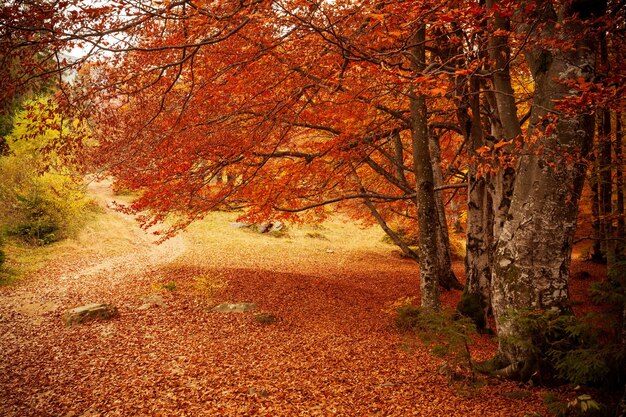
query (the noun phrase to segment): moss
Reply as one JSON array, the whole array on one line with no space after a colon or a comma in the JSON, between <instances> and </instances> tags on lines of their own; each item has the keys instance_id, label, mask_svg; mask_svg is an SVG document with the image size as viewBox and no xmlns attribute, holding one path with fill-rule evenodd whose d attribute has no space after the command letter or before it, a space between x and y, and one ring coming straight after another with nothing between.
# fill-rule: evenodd
<instances>
[{"instance_id":1,"label":"moss","mask_svg":"<svg viewBox=\"0 0 626 417\"><path fill-rule=\"evenodd\" d=\"M416 326L419 321L420 315L420 310L418 307L411 305L405 305L398 308L397 311L396 321L395 323L398 328L402 330L411 330Z\"/></svg>"},{"instance_id":2,"label":"moss","mask_svg":"<svg viewBox=\"0 0 626 417\"><path fill-rule=\"evenodd\" d=\"M479 294L465 291L462 295L457 307L457 312L462 315L471 319L479 330L484 330L486 327L485 310L486 306L483 297Z\"/></svg>"},{"instance_id":3,"label":"moss","mask_svg":"<svg viewBox=\"0 0 626 417\"><path fill-rule=\"evenodd\" d=\"M495 271L496 275L500 277L501 284L505 286L507 294L515 294L510 298L517 300L524 300L528 298L527 293L532 289L519 280L521 273L519 268L512 263L504 267L500 267L496 266Z\"/></svg>"}]
</instances>

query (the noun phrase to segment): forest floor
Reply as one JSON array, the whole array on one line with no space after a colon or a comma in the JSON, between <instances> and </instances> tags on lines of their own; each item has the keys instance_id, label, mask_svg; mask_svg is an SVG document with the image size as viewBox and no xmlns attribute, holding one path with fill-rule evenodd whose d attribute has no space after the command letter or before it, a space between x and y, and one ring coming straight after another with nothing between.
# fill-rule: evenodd
<instances>
[{"instance_id":1,"label":"forest floor","mask_svg":"<svg viewBox=\"0 0 626 417\"><path fill-rule=\"evenodd\" d=\"M103 210L77 237L60 244L62 256L54 256L19 282L0 288L0 416L62 416L67 417L144 416L502 416L549 415L542 402L546 390L493 379L482 379L482 384L451 380L441 369L445 360L432 356L428 348L411 340L393 328L393 318L385 309L398 298L419 297L419 273L416 263L396 256L389 245L382 243L380 231L337 221L320 226L290 227L286 236L278 238L232 227L237 214L219 212L191 227L189 231L158 245L128 217L111 209L114 198L107 183L93 183L89 190ZM60 318L67 309L91 303L111 303L119 308L119 318L66 327ZM278 318L274 324L261 324L253 313L213 313L210 306L222 301L256 303L262 311ZM229 286L211 301L194 290L199 278L225 280ZM487 336L477 336L471 347L474 359L485 359L492 355L496 344ZM574 284L574 297L583 297L589 282L602 278L592 265L575 260L572 271L589 270L594 278ZM460 292L443 293L444 304L452 309ZM149 309L139 309L149 299L160 301ZM462 261L454 263L457 274L462 275Z\"/></svg>"}]
</instances>

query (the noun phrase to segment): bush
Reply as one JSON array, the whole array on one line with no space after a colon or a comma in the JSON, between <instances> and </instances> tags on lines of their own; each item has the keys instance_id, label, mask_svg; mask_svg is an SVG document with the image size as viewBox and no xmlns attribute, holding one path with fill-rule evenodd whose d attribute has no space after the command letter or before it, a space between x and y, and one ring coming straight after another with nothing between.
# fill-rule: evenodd
<instances>
[{"instance_id":1,"label":"bush","mask_svg":"<svg viewBox=\"0 0 626 417\"><path fill-rule=\"evenodd\" d=\"M527 335L521 342L533 355L538 365L540 382L553 382L566 381L574 384L597 385L604 385L611 386L624 379L624 367L625 363L621 348L618 343L611 343L607 335L599 334L600 330L593 328L586 319L579 319L572 315L563 314L553 311L528 312L521 315L518 321L522 335Z\"/></svg>"},{"instance_id":2,"label":"bush","mask_svg":"<svg viewBox=\"0 0 626 417\"><path fill-rule=\"evenodd\" d=\"M421 310L417 307L409 304L402 306L397 309L397 314L395 319L395 323L396 327L400 329L405 331L414 329L420 326L420 314Z\"/></svg>"},{"instance_id":3,"label":"bush","mask_svg":"<svg viewBox=\"0 0 626 417\"><path fill-rule=\"evenodd\" d=\"M487 326L484 309L485 309L485 302L479 294L464 292L463 293L458 303L457 308L458 313L472 320L479 331L486 330Z\"/></svg>"},{"instance_id":4,"label":"bush","mask_svg":"<svg viewBox=\"0 0 626 417\"><path fill-rule=\"evenodd\" d=\"M0 207L0 217L3 228L8 234L18 237L32 244L45 245L65 237L76 228L78 221L88 209L89 203L85 195L85 187L81 175L68 162L66 157L62 158L50 150L59 138L63 129L63 136L67 135L70 127L62 126L58 115L59 123L52 123L48 128L40 130L33 128L38 125L33 119L37 119L39 113L45 113L48 121L54 119L54 111L50 109L51 104L46 99L39 99L26 104L36 110L17 112L12 133L7 138L9 154L0 158L0 199L3 203ZM71 129L75 131L77 125L72 125Z\"/></svg>"},{"instance_id":5,"label":"bush","mask_svg":"<svg viewBox=\"0 0 626 417\"><path fill-rule=\"evenodd\" d=\"M446 359L452 365L449 369L462 368L471 371L472 380L475 379L474 371L469 348L470 335L475 333L475 327L471 320L452 313L424 311L420 308L410 304L406 304L397 308L395 323L398 328L404 331L413 331L425 345L430 346L433 355ZM455 372L451 372L456 377L460 376Z\"/></svg>"}]
</instances>

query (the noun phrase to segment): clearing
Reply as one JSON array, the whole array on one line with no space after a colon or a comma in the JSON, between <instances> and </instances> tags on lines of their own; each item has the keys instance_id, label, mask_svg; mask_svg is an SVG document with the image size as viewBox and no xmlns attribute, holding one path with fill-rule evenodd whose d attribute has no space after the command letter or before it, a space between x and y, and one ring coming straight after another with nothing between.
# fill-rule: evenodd
<instances>
[{"instance_id":1,"label":"clearing","mask_svg":"<svg viewBox=\"0 0 626 417\"><path fill-rule=\"evenodd\" d=\"M510 395L521 389L514 383L489 380L483 388L460 386L438 371L444 361L431 356L427 348L409 342L395 330L385 307L397 299L419 296L419 273L416 263L393 254L390 246L381 242L381 231L337 222L317 227L289 228L288 235L278 238L232 227L236 214L218 212L162 245L153 244L154 238L140 230L131 218L110 209L113 197L107 183L91 184L90 191L104 210L76 239L59 244L63 254L15 284L0 289L0 416L331 416L522 416L536 412L546 414L540 389L523 388L522 395ZM66 327L60 319L65 310L81 305L103 302L116 305L121 315L116 319ZM257 303L261 311L277 317L276 323L264 324L255 318L255 312L222 314L210 311L211 306L221 301ZM193 290L198 277L223 279L229 284L212 302ZM473 347L475 357L484 359L493 353L494 343L484 336ZM444 304L453 306L459 292L444 294ZM462 263L454 265L460 275ZM155 302L146 308L146 299Z\"/></svg>"}]
</instances>

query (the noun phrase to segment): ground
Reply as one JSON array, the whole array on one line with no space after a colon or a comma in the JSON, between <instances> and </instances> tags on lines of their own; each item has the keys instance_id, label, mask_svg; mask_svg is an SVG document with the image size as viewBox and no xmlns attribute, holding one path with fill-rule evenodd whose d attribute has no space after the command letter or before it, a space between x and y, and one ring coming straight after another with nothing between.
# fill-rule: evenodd
<instances>
[{"instance_id":1,"label":"ground","mask_svg":"<svg viewBox=\"0 0 626 417\"><path fill-rule=\"evenodd\" d=\"M217 213L161 245L154 245L155 238L139 229L130 217L112 211L113 196L107 183L92 183L89 190L104 209L76 238L62 244L63 257L53 257L45 265L13 285L0 287L0 410L1 416L354 416L526 416L536 412L547 415L541 399L546 391L488 379L485 386L472 388L452 382L440 370L443 360L434 358L426 347L410 342L392 326L392 317L383 310L396 299L419 296L419 272L414 261L399 258L381 239L378 229L361 229L350 223L289 229L288 236L277 238L232 227L236 214ZM121 313L116 319L66 327L60 318L68 308L99 302L115 304ZM275 324L261 324L253 313L212 313L211 306L221 301L257 303L261 311L277 317ZM210 300L193 286L200 277L225 280L227 288ZM477 338L472 348L476 360L493 354L495 343L486 336ZM444 293L444 304L453 306L459 292ZM145 309L146 300L161 301ZM459 261L454 267L459 275L463 268ZM522 389L523 395L510 395Z\"/></svg>"}]
</instances>

